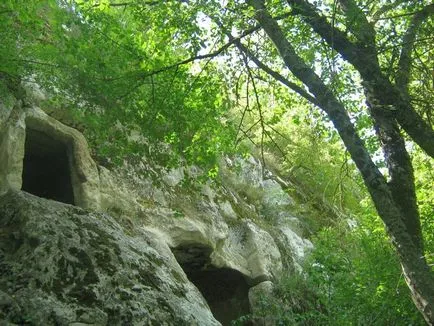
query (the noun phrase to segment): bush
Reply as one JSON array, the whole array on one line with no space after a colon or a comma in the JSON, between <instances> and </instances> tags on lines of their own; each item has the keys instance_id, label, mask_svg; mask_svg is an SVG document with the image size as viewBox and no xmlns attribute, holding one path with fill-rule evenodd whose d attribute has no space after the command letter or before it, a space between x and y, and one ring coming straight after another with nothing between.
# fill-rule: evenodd
<instances>
[{"instance_id":1,"label":"bush","mask_svg":"<svg viewBox=\"0 0 434 326\"><path fill-rule=\"evenodd\" d=\"M396 255L386 237L383 227L380 222L371 217L367 217L355 227L351 229L342 222L338 227L327 228L318 233L314 241L316 247L305 263L303 275L286 276L277 283L273 297L264 297L261 303L261 309L257 316L272 316L274 325L425 325L424 321L412 302L409 291L401 274L401 270Z\"/></svg>"}]
</instances>

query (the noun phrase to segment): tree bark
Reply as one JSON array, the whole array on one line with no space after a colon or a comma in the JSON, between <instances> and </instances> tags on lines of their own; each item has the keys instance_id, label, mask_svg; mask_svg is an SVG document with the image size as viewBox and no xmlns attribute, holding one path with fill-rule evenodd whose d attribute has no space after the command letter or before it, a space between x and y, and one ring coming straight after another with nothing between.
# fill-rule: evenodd
<instances>
[{"instance_id":1,"label":"tree bark","mask_svg":"<svg viewBox=\"0 0 434 326\"><path fill-rule=\"evenodd\" d=\"M359 19L362 25L359 29L358 42L352 42L348 39L346 33L336 28L329 23L325 17L319 15L315 7L305 0L287 0L288 4L292 7L294 13L300 15L303 21L310 25L316 33L322 37L327 43L332 48L342 55L343 59L351 63L360 74L364 81L377 86L375 89L375 97L380 101L382 105L393 105L396 110L396 119L402 127L415 142L430 156L434 159L434 130L422 118L414 109L407 97L402 94L397 86L393 85L387 77L383 75L378 61L376 48L374 31L361 11L359 9ZM422 19L434 12L434 3L425 7L420 15ZM346 3L349 3L354 12L354 4L349 0L340 0Z\"/></svg>"},{"instance_id":2,"label":"tree bark","mask_svg":"<svg viewBox=\"0 0 434 326\"><path fill-rule=\"evenodd\" d=\"M366 101L374 122L374 127L384 153L385 160L389 173L390 180L388 185L394 201L401 212L404 223L417 249L420 256L424 255L424 249L422 232L419 215L415 190L413 169L410 157L406 149L404 139L401 134L399 127L394 116L394 108L385 108L378 103L372 94L373 90L371 85L365 85Z\"/></svg>"},{"instance_id":3,"label":"tree bark","mask_svg":"<svg viewBox=\"0 0 434 326\"><path fill-rule=\"evenodd\" d=\"M388 233L396 249L409 287L415 304L429 324L434 324L434 279L431 271L414 240L407 229L404 216L405 212L397 205L388 185L384 177L373 162L366 148L357 133L344 107L335 97L332 92L315 73L297 54L277 23L267 11L263 0L250 0L249 4L255 9L255 17L275 46L288 69L309 88L310 93L314 95L320 106L329 116L361 174L379 215L385 224Z\"/></svg>"}]
</instances>

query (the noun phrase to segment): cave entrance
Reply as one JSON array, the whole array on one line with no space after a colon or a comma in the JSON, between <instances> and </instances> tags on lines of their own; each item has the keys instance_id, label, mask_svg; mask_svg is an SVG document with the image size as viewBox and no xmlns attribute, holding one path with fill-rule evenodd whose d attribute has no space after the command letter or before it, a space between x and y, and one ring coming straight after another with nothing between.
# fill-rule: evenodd
<instances>
[{"instance_id":1,"label":"cave entrance","mask_svg":"<svg viewBox=\"0 0 434 326\"><path fill-rule=\"evenodd\" d=\"M44 133L27 127L25 141L25 152L23 164L23 173L22 190L43 198L51 199L69 204L74 204L74 200L73 189L71 181L71 174L67 148L66 144L61 141L57 140Z\"/></svg>"},{"instance_id":2,"label":"cave entrance","mask_svg":"<svg viewBox=\"0 0 434 326\"><path fill-rule=\"evenodd\" d=\"M185 272L190 281L198 288L207 302L214 316L223 326L230 325L230 322L250 313L248 294L249 287L243 274L235 270L227 268L217 268L210 265L210 260L211 248L203 246L193 245L187 246L180 246L173 249L172 250L177 260Z\"/></svg>"}]
</instances>

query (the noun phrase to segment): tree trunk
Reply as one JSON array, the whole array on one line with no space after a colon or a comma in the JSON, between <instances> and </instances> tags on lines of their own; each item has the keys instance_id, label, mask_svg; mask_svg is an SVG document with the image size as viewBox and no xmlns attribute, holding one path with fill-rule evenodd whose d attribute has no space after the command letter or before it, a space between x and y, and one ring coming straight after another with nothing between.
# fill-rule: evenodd
<instances>
[{"instance_id":1,"label":"tree trunk","mask_svg":"<svg viewBox=\"0 0 434 326\"><path fill-rule=\"evenodd\" d=\"M400 125L417 144L430 156L434 159L434 130L422 118L415 110L407 98L401 94L400 89L391 83L389 79L383 75L378 61L375 40L375 32L364 16L362 11L359 10L363 28L357 33L359 37L358 42L352 42L348 39L346 34L329 23L326 18L318 14L314 5L305 0L287 0L294 13L299 15L308 24L312 27L314 31L326 41L328 45L342 55L342 58L352 64L360 74L363 80L377 86L374 90L376 98L381 100L383 104L393 105L397 111L396 118ZM434 11L434 4L430 4L424 8L421 19L427 16Z\"/></svg>"},{"instance_id":2,"label":"tree trunk","mask_svg":"<svg viewBox=\"0 0 434 326\"><path fill-rule=\"evenodd\" d=\"M408 232L412 238L413 242L417 249L420 256L423 256L424 252L423 238L418 209L414 181L413 169L410 157L406 149L404 139L401 134L398 124L395 118L395 108L382 105L380 101L375 96L374 89L378 89L378 86L365 83L366 102L369 108L372 119L373 118L375 130L382 147L389 174L390 181L388 183L389 189L393 197L394 202L399 209Z\"/></svg>"},{"instance_id":3,"label":"tree trunk","mask_svg":"<svg viewBox=\"0 0 434 326\"><path fill-rule=\"evenodd\" d=\"M373 162L366 148L357 133L344 107L334 96L332 92L315 73L297 54L277 23L267 11L263 0L250 0L249 4L255 9L255 17L275 46L288 69L309 88L310 92L315 96L321 109L325 111L333 123L361 174L379 215L385 224L388 233L397 251L407 283L411 291L413 300L429 325L434 324L434 279L429 267L420 252L419 244L415 243L404 222L406 212L397 205L384 177Z\"/></svg>"}]
</instances>

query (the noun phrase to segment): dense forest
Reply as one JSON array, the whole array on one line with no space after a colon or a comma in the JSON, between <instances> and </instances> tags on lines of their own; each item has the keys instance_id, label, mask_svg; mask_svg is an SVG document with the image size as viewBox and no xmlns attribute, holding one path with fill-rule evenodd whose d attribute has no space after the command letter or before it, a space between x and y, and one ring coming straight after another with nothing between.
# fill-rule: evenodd
<instances>
[{"instance_id":1,"label":"dense forest","mask_svg":"<svg viewBox=\"0 0 434 326\"><path fill-rule=\"evenodd\" d=\"M182 160L203 167L206 179L218 177L218 159L224 154L254 155L286 178L304 187L315 205L326 203L330 210L320 217L308 220L308 228L315 247L300 277L283 278L279 283L276 298L263 299L263 313L278 316L279 325L403 325L434 324L434 137L432 104L434 100L434 5L428 1L380 0L289 0L285 1L269 0L178 0L164 1L142 0L3 0L0 4L0 96L12 91L19 99L22 83L36 84L51 95L44 106L85 133L99 163L111 167L128 161L132 164L145 153L167 166L176 166ZM141 145L128 141L133 129L149 141ZM171 147L170 153L158 149L163 142Z\"/></svg>"}]
</instances>

